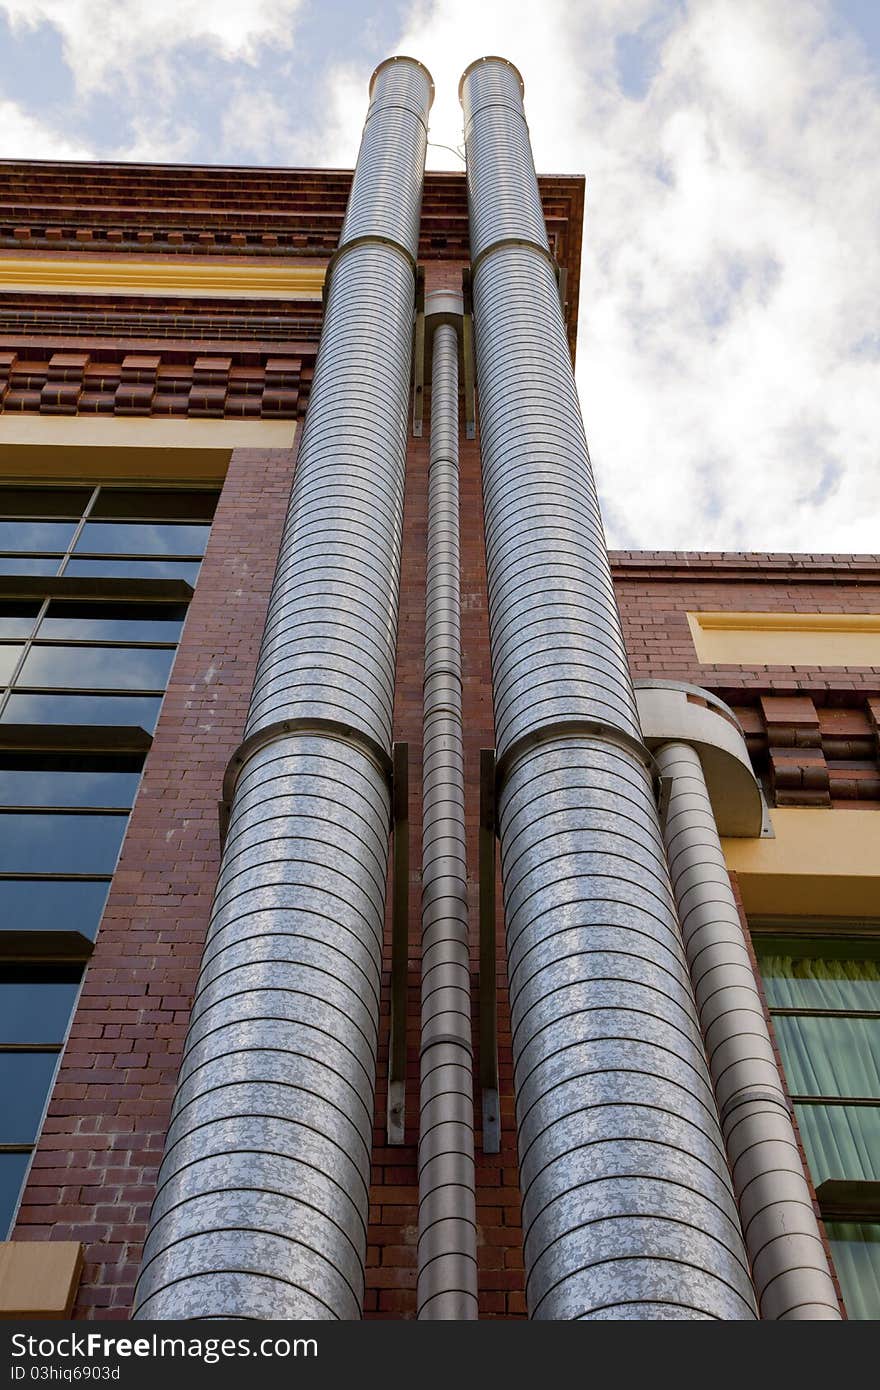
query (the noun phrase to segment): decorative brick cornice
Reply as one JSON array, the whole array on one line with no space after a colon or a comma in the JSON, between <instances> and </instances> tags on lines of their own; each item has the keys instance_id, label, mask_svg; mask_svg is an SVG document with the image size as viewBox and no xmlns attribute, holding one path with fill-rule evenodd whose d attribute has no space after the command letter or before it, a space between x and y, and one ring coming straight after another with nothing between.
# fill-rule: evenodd
<instances>
[{"instance_id":1,"label":"decorative brick cornice","mask_svg":"<svg viewBox=\"0 0 880 1390\"><path fill-rule=\"evenodd\" d=\"M749 752L757 772L764 775L771 800L778 806L828 807L843 802L880 803L880 739L876 717L880 712L880 702L849 692L847 704L841 704L842 693L837 693L834 704L824 704L812 695L793 695L754 691L751 704L734 704L734 710L744 731Z\"/></svg>"},{"instance_id":2,"label":"decorative brick cornice","mask_svg":"<svg viewBox=\"0 0 880 1390\"><path fill-rule=\"evenodd\" d=\"M209 353L201 342L74 342L62 346L34 340L11 343L0 341L0 408L5 413L223 418L293 419L304 416L317 345L303 342L283 347L273 343L213 344Z\"/></svg>"},{"instance_id":3,"label":"decorative brick cornice","mask_svg":"<svg viewBox=\"0 0 880 1390\"><path fill-rule=\"evenodd\" d=\"M609 556L615 581L635 580L643 584L653 579L665 582L730 582L756 584L880 584L880 554L845 554L647 551L610 551Z\"/></svg>"}]
</instances>

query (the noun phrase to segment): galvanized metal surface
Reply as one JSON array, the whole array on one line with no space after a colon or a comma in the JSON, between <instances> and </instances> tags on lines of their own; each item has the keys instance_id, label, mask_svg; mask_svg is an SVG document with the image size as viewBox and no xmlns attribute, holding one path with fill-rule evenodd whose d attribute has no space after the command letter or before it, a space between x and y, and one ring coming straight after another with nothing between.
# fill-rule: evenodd
<instances>
[{"instance_id":1,"label":"galvanized metal surface","mask_svg":"<svg viewBox=\"0 0 880 1390\"><path fill-rule=\"evenodd\" d=\"M840 1313L737 908L723 854L700 757L688 744L676 742L663 745L655 753L660 773L671 784L664 836L681 924L762 1319L839 1319Z\"/></svg>"},{"instance_id":2,"label":"galvanized metal surface","mask_svg":"<svg viewBox=\"0 0 880 1390\"><path fill-rule=\"evenodd\" d=\"M638 753L639 727L523 112L519 75L496 58L472 65L463 80L490 613L498 758L505 765L499 799L528 1301L531 1317L546 1319L630 1317L752 1319L754 1298L670 886L649 773ZM592 721L612 737L584 733L585 721ZM550 725L553 736L533 742Z\"/></svg>"},{"instance_id":3,"label":"galvanized metal surface","mask_svg":"<svg viewBox=\"0 0 880 1390\"><path fill-rule=\"evenodd\" d=\"M458 338L453 324L440 323L433 335L427 551L425 662L423 730L422 989L419 1166L418 1317L427 1320L468 1320L477 1318L477 1276L469 937L465 836L460 607Z\"/></svg>"},{"instance_id":4,"label":"galvanized metal surface","mask_svg":"<svg viewBox=\"0 0 880 1390\"><path fill-rule=\"evenodd\" d=\"M361 1313L390 802L386 768L369 754L369 742L390 750L414 284L430 78L419 64L403 58L378 69L340 245L332 270L317 366L245 733L275 728L278 737L254 748L238 775L209 931L136 1299L138 1318L358 1318ZM325 721L362 734L349 741ZM285 735L284 720L299 722Z\"/></svg>"}]
</instances>

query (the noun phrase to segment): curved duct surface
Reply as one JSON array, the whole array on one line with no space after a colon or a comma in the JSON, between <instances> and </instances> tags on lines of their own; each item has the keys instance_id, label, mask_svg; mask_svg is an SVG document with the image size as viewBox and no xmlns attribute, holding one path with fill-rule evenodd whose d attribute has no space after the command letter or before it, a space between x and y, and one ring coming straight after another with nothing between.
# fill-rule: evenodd
<instances>
[{"instance_id":1,"label":"curved duct surface","mask_svg":"<svg viewBox=\"0 0 880 1390\"><path fill-rule=\"evenodd\" d=\"M695 750L682 742L669 742L655 752L660 774L671 782L664 831L670 868L726 1144L762 1319L840 1319L840 1313L734 897L699 756Z\"/></svg>"},{"instance_id":2,"label":"curved duct surface","mask_svg":"<svg viewBox=\"0 0 880 1390\"><path fill-rule=\"evenodd\" d=\"M528 1303L532 1318L752 1319L754 1299L641 739L523 110L520 76L501 59L473 64L463 79L495 711L499 766L499 823L505 903Z\"/></svg>"},{"instance_id":3,"label":"curved duct surface","mask_svg":"<svg viewBox=\"0 0 880 1390\"><path fill-rule=\"evenodd\" d=\"M477 1278L469 939L465 830L461 676L458 439L459 402L457 333L451 323L440 323L434 330L432 364L423 737L422 986L419 1177L418 1317L425 1320L477 1318Z\"/></svg>"},{"instance_id":4,"label":"curved duct surface","mask_svg":"<svg viewBox=\"0 0 880 1390\"><path fill-rule=\"evenodd\" d=\"M390 799L388 779L414 296L414 281L431 80L419 63L399 58L378 68L338 253L332 266L320 351L258 666L216 894L136 1298L137 1318L232 1318L353 1319L361 1314Z\"/></svg>"}]
</instances>

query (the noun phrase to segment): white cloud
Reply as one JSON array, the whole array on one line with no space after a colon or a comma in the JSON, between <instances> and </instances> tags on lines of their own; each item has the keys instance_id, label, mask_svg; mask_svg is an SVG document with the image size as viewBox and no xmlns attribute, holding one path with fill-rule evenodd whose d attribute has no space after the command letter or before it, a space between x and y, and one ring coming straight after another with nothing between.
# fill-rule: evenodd
<instances>
[{"instance_id":1,"label":"white cloud","mask_svg":"<svg viewBox=\"0 0 880 1390\"><path fill-rule=\"evenodd\" d=\"M161 79L163 74L155 68L156 60L166 58L186 43L200 44L225 60L256 64L262 45L271 42L275 48L288 49L292 46L295 20L303 0L111 0L99 5L96 0L1 0L0 9L8 15L14 29L33 28L48 22L60 33L65 57L81 94L94 93L119 80L130 81L137 74L141 80Z\"/></svg>"},{"instance_id":2,"label":"white cloud","mask_svg":"<svg viewBox=\"0 0 880 1390\"><path fill-rule=\"evenodd\" d=\"M0 159L24 159L76 160L94 158L94 151L85 145L65 137L25 112L18 104L10 100L0 99Z\"/></svg>"},{"instance_id":3,"label":"white cloud","mask_svg":"<svg viewBox=\"0 0 880 1390\"><path fill-rule=\"evenodd\" d=\"M699 0L672 13L661 0L595 0L586 8L548 0L538 7L523 0L445 0L413 8L396 48L428 63L438 85L430 138L439 144L461 144L457 83L464 65L482 53L501 53L521 67L537 167L547 171L586 172L588 183L578 376L611 544L680 548L877 549L880 494L877 435L878 355L874 308L880 275L880 170L880 95L858 44L832 37L824 0L802 0L798 6L767 5L766 0ZM655 71L643 101L626 96L618 84L614 40L651 21L662 30ZM335 85L332 150L355 150L365 105L365 71L346 71ZM432 148L429 165L452 168L455 155Z\"/></svg>"}]
</instances>

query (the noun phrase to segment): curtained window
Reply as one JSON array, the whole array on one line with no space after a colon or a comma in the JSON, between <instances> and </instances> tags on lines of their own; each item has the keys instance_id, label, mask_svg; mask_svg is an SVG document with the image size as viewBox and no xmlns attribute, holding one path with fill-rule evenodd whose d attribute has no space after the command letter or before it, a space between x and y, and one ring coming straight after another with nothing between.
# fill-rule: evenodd
<instances>
[{"instance_id":1,"label":"curtained window","mask_svg":"<svg viewBox=\"0 0 880 1390\"><path fill-rule=\"evenodd\" d=\"M765 935L756 930L754 941L777 1041L815 1188L833 1191L846 1182L852 1209L825 1211L828 1236L850 1319L880 1319L880 1221L860 1218L876 1214L877 1189L865 1184L880 1184L880 942L875 938L803 938Z\"/></svg>"}]
</instances>

